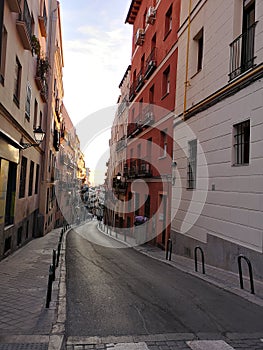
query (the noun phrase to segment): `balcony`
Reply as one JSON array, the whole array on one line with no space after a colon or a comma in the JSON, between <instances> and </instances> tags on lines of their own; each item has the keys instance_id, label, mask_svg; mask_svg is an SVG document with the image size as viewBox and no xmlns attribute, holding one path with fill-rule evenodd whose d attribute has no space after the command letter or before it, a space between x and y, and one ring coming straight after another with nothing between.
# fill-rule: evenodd
<instances>
[{"instance_id":1,"label":"balcony","mask_svg":"<svg viewBox=\"0 0 263 350\"><path fill-rule=\"evenodd\" d=\"M129 96L129 101L131 101L135 98L136 94L135 88L136 86L136 82L133 82L130 87Z\"/></svg>"},{"instance_id":2,"label":"balcony","mask_svg":"<svg viewBox=\"0 0 263 350\"><path fill-rule=\"evenodd\" d=\"M143 160L133 160L135 161L131 161L130 165L127 165L126 163L125 170L125 175L128 179L137 178L148 178L152 177L152 173L151 166L150 164Z\"/></svg>"},{"instance_id":3,"label":"balcony","mask_svg":"<svg viewBox=\"0 0 263 350\"><path fill-rule=\"evenodd\" d=\"M7 2L11 12L20 13L20 7L19 5L20 1L18 0L8 0Z\"/></svg>"},{"instance_id":4,"label":"balcony","mask_svg":"<svg viewBox=\"0 0 263 350\"><path fill-rule=\"evenodd\" d=\"M248 30L243 33L230 44L230 66L229 81L235 78L250 69L254 67L254 58L255 60L254 51L255 29L257 22L256 22L248 28Z\"/></svg>"},{"instance_id":5,"label":"balcony","mask_svg":"<svg viewBox=\"0 0 263 350\"><path fill-rule=\"evenodd\" d=\"M137 134L142 130L141 125L141 124L139 121L134 123L129 123L127 129L127 137L133 138L131 137L133 137Z\"/></svg>"},{"instance_id":6,"label":"balcony","mask_svg":"<svg viewBox=\"0 0 263 350\"><path fill-rule=\"evenodd\" d=\"M144 161L143 161L139 164L138 171L138 175L136 176L141 177L152 177L151 165L148 163Z\"/></svg>"},{"instance_id":7,"label":"balcony","mask_svg":"<svg viewBox=\"0 0 263 350\"><path fill-rule=\"evenodd\" d=\"M124 112L128 105L128 96L125 96L122 101L118 107L118 116L119 116Z\"/></svg>"},{"instance_id":8,"label":"balcony","mask_svg":"<svg viewBox=\"0 0 263 350\"><path fill-rule=\"evenodd\" d=\"M150 54L146 60L145 70L144 79L149 79L149 78L152 74L156 68L157 67L156 52L156 47L154 47L151 52Z\"/></svg>"},{"instance_id":9,"label":"balcony","mask_svg":"<svg viewBox=\"0 0 263 350\"><path fill-rule=\"evenodd\" d=\"M144 84L144 80L143 71L142 68L136 78L136 81L135 92L138 93Z\"/></svg>"},{"instance_id":10,"label":"balcony","mask_svg":"<svg viewBox=\"0 0 263 350\"><path fill-rule=\"evenodd\" d=\"M122 150L126 147L126 135L125 135L117 142L116 147L116 151L118 152Z\"/></svg>"},{"instance_id":11,"label":"balcony","mask_svg":"<svg viewBox=\"0 0 263 350\"><path fill-rule=\"evenodd\" d=\"M153 106L154 105L150 104L143 109L143 113L144 119L143 118L142 123L143 127L148 127L154 124L155 120L154 115Z\"/></svg>"},{"instance_id":12,"label":"balcony","mask_svg":"<svg viewBox=\"0 0 263 350\"><path fill-rule=\"evenodd\" d=\"M113 180L113 186L112 186L113 188L115 193L118 194L126 194L127 188L127 184L128 186L127 182L122 182L121 180L117 180L117 177L114 177Z\"/></svg>"},{"instance_id":13,"label":"balcony","mask_svg":"<svg viewBox=\"0 0 263 350\"><path fill-rule=\"evenodd\" d=\"M40 94L42 101L46 103L48 100L48 86L46 82L45 80L42 88L40 92Z\"/></svg>"},{"instance_id":14,"label":"balcony","mask_svg":"<svg viewBox=\"0 0 263 350\"><path fill-rule=\"evenodd\" d=\"M28 6L27 2L28 1L24 0L24 3L23 12L20 13L19 18L16 22L17 31L18 31L21 41L25 50L30 50L32 49L31 45L32 27L32 20Z\"/></svg>"},{"instance_id":15,"label":"balcony","mask_svg":"<svg viewBox=\"0 0 263 350\"><path fill-rule=\"evenodd\" d=\"M44 3L43 14L42 16L38 16L38 20L41 34L44 38L45 37L47 36L47 29L46 31L47 25L47 16L45 4Z\"/></svg>"},{"instance_id":16,"label":"balcony","mask_svg":"<svg viewBox=\"0 0 263 350\"><path fill-rule=\"evenodd\" d=\"M53 145L56 151L59 151L60 143L60 135L59 131L55 129L54 132Z\"/></svg>"}]
</instances>

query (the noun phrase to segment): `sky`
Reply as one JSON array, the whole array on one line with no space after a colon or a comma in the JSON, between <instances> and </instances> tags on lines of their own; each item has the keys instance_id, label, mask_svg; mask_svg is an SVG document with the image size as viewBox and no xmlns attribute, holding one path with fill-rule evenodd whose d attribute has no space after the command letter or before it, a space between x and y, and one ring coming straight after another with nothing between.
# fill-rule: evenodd
<instances>
[{"instance_id":1,"label":"sky","mask_svg":"<svg viewBox=\"0 0 263 350\"><path fill-rule=\"evenodd\" d=\"M104 0L60 0L64 59L63 79L64 91L64 104L74 125L81 125L83 119L102 109L116 104L120 92L118 86L131 60L132 26L124 23L132 0L112 0L108 1ZM96 167L96 159L101 157L96 151L107 148L110 136L109 132L104 132L104 136L100 135L97 141L93 139L93 149L87 150L86 140L84 146L86 166L92 168ZM105 172L101 168L99 172ZM95 117L93 123L97 122Z\"/></svg>"}]
</instances>

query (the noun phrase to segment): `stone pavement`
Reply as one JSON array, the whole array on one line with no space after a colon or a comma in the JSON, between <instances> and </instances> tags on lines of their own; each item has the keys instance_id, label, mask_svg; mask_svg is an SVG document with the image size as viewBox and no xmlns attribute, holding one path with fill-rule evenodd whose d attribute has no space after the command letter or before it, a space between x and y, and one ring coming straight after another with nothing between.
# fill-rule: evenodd
<instances>
[{"instance_id":1,"label":"stone pavement","mask_svg":"<svg viewBox=\"0 0 263 350\"><path fill-rule=\"evenodd\" d=\"M53 249L57 250L61 229L54 230L45 236L40 238L34 239L0 262L0 278L1 282L0 295L0 350L18 350L22 349L37 350L44 350L48 349L52 327L57 315L57 307L60 267L56 269L56 278L53 284L52 296L49 308L46 308L46 296L49 271L49 267L52 262L52 257Z\"/></svg>"},{"instance_id":2,"label":"stone pavement","mask_svg":"<svg viewBox=\"0 0 263 350\"><path fill-rule=\"evenodd\" d=\"M103 337L69 337L67 341L66 350L131 350L211 350L263 350L263 345L262 338L260 338L260 334L243 334L229 333L224 335L220 334L202 333L204 334L182 333L171 333L167 334L157 334L137 336L121 336L117 337L113 336Z\"/></svg>"}]
</instances>

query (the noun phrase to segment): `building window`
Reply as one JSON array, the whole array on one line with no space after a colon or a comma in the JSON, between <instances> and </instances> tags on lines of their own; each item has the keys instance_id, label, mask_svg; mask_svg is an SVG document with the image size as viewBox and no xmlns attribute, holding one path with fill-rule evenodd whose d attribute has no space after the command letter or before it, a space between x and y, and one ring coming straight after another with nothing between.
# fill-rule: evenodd
<instances>
[{"instance_id":1,"label":"building window","mask_svg":"<svg viewBox=\"0 0 263 350\"><path fill-rule=\"evenodd\" d=\"M42 111L40 111L39 124L40 128L42 125L42 120L43 118Z\"/></svg>"},{"instance_id":2,"label":"building window","mask_svg":"<svg viewBox=\"0 0 263 350\"><path fill-rule=\"evenodd\" d=\"M36 170L35 185L35 194L38 194L39 182L39 164L37 164L36 166Z\"/></svg>"},{"instance_id":3,"label":"building window","mask_svg":"<svg viewBox=\"0 0 263 350\"><path fill-rule=\"evenodd\" d=\"M150 139L147 139L147 157L149 161L151 159L152 149L152 138L148 138Z\"/></svg>"},{"instance_id":4,"label":"building window","mask_svg":"<svg viewBox=\"0 0 263 350\"><path fill-rule=\"evenodd\" d=\"M145 195L145 199L144 210L144 216L148 218L150 218L150 195Z\"/></svg>"},{"instance_id":5,"label":"building window","mask_svg":"<svg viewBox=\"0 0 263 350\"><path fill-rule=\"evenodd\" d=\"M4 252L5 253L6 253L10 250L11 250L12 237L10 235L9 237L5 239Z\"/></svg>"},{"instance_id":6,"label":"building window","mask_svg":"<svg viewBox=\"0 0 263 350\"><path fill-rule=\"evenodd\" d=\"M7 161L2 159L1 162L1 171L4 171L5 168L7 172L8 171L8 175L7 188L6 194L5 215L5 225L8 225L13 224L14 220L15 196L16 198L16 186L17 170L17 166L15 163L11 162L7 162ZM8 166L8 170L7 169Z\"/></svg>"},{"instance_id":7,"label":"building window","mask_svg":"<svg viewBox=\"0 0 263 350\"><path fill-rule=\"evenodd\" d=\"M23 227L22 226L18 228L17 235L17 246L19 246L22 242L22 237Z\"/></svg>"},{"instance_id":8,"label":"building window","mask_svg":"<svg viewBox=\"0 0 263 350\"><path fill-rule=\"evenodd\" d=\"M163 79L162 94L164 98L168 93L169 95L170 89L170 66L164 71L163 75Z\"/></svg>"},{"instance_id":9,"label":"building window","mask_svg":"<svg viewBox=\"0 0 263 350\"><path fill-rule=\"evenodd\" d=\"M21 84L22 67L17 57L16 56L15 73L14 90L14 94L13 99L17 106L19 107L20 96Z\"/></svg>"},{"instance_id":10,"label":"building window","mask_svg":"<svg viewBox=\"0 0 263 350\"><path fill-rule=\"evenodd\" d=\"M48 214L49 210L49 188L47 189L46 198L46 214Z\"/></svg>"},{"instance_id":11,"label":"building window","mask_svg":"<svg viewBox=\"0 0 263 350\"><path fill-rule=\"evenodd\" d=\"M27 86L26 97L25 112L25 116L28 121L30 120L30 113L31 101L31 97L32 93L31 88L28 82Z\"/></svg>"},{"instance_id":12,"label":"building window","mask_svg":"<svg viewBox=\"0 0 263 350\"><path fill-rule=\"evenodd\" d=\"M2 29L2 45L1 49L0 66L0 83L4 85L5 70L6 60L7 41L7 32L4 26Z\"/></svg>"},{"instance_id":13,"label":"building window","mask_svg":"<svg viewBox=\"0 0 263 350\"><path fill-rule=\"evenodd\" d=\"M26 181L27 163L27 159L26 157L22 157L20 173L20 181L19 194L19 198L21 198L25 197L25 189Z\"/></svg>"},{"instance_id":14,"label":"building window","mask_svg":"<svg viewBox=\"0 0 263 350\"><path fill-rule=\"evenodd\" d=\"M37 128L37 124L38 108L38 103L36 99L35 98L34 107L34 114L33 127L34 129Z\"/></svg>"},{"instance_id":15,"label":"building window","mask_svg":"<svg viewBox=\"0 0 263 350\"><path fill-rule=\"evenodd\" d=\"M187 176L187 188L190 189L195 189L196 187L196 182L197 164L197 139L188 142L188 157Z\"/></svg>"},{"instance_id":16,"label":"building window","mask_svg":"<svg viewBox=\"0 0 263 350\"><path fill-rule=\"evenodd\" d=\"M249 69L254 67L255 53L255 31L257 22L255 20L255 0L243 0L243 13L242 32L230 45L230 71L229 76L230 80L234 79L234 78L243 73Z\"/></svg>"},{"instance_id":17,"label":"building window","mask_svg":"<svg viewBox=\"0 0 263 350\"><path fill-rule=\"evenodd\" d=\"M165 18L165 26L164 37L165 39L170 32L172 28L172 5L171 5L166 13Z\"/></svg>"},{"instance_id":18,"label":"building window","mask_svg":"<svg viewBox=\"0 0 263 350\"><path fill-rule=\"evenodd\" d=\"M234 160L234 164L237 165L248 164L249 162L249 157L250 137L250 120L243 122L236 125L234 125L234 155L235 159Z\"/></svg>"},{"instance_id":19,"label":"building window","mask_svg":"<svg viewBox=\"0 0 263 350\"><path fill-rule=\"evenodd\" d=\"M166 157L167 153L167 135L166 131L161 131L161 153L162 151L161 157Z\"/></svg>"},{"instance_id":20,"label":"building window","mask_svg":"<svg viewBox=\"0 0 263 350\"><path fill-rule=\"evenodd\" d=\"M202 71L203 57L203 47L204 43L203 28L199 31L199 32L194 38L195 41L197 45L197 71L198 73L201 69Z\"/></svg>"},{"instance_id":21,"label":"building window","mask_svg":"<svg viewBox=\"0 0 263 350\"><path fill-rule=\"evenodd\" d=\"M139 193L135 193L135 198L134 196L135 202L135 209L134 207L135 211L135 215L137 216L139 215L140 203L140 195Z\"/></svg>"},{"instance_id":22,"label":"building window","mask_svg":"<svg viewBox=\"0 0 263 350\"><path fill-rule=\"evenodd\" d=\"M34 162L32 161L31 160L30 165L29 181L28 194L28 196L32 196L33 190L33 183L34 167Z\"/></svg>"},{"instance_id":23,"label":"building window","mask_svg":"<svg viewBox=\"0 0 263 350\"><path fill-rule=\"evenodd\" d=\"M152 104L154 103L154 84L150 87L149 92L149 103Z\"/></svg>"}]
</instances>

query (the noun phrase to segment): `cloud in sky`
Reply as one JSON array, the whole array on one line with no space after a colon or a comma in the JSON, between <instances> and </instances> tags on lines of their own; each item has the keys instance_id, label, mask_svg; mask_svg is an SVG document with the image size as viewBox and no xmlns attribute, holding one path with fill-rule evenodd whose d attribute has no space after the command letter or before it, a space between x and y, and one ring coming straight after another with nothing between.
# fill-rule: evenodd
<instances>
[{"instance_id":1,"label":"cloud in sky","mask_svg":"<svg viewBox=\"0 0 263 350\"><path fill-rule=\"evenodd\" d=\"M124 22L129 1L125 3L123 0L115 0L108 2L94 1L75 1L73 7L73 2L69 0L63 0L61 5L62 9L63 45L65 65L64 70L64 85L65 95L64 100L65 104L73 123L102 108L115 104L119 94L118 86L128 65L130 64L131 54L132 27Z\"/></svg>"}]
</instances>

